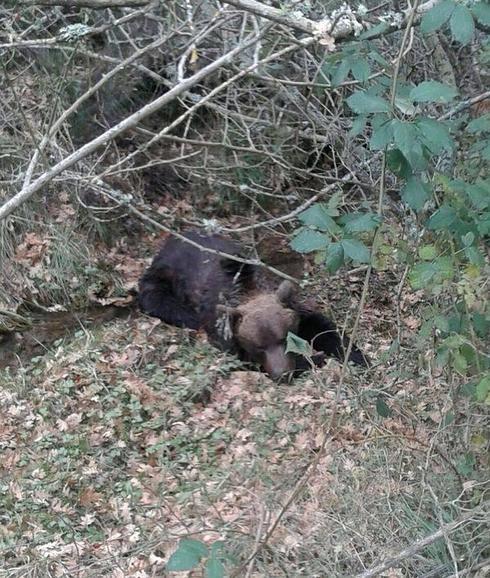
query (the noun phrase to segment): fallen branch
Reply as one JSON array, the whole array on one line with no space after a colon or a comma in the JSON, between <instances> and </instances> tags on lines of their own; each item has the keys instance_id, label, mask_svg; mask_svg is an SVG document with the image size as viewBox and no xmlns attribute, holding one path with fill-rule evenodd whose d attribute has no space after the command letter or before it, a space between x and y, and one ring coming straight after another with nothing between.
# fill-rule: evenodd
<instances>
[{"instance_id":1,"label":"fallen branch","mask_svg":"<svg viewBox=\"0 0 490 578\"><path fill-rule=\"evenodd\" d=\"M442 526L436 531L422 539L419 540L393 557L386 560L380 564L356 576L355 578L371 578L380 574L388 569L397 565L402 561L414 555L439 539L443 538L450 533L479 514L485 514L487 523L488 523L488 513L483 506L472 511L467 512L452 522Z\"/></svg>"}]
</instances>

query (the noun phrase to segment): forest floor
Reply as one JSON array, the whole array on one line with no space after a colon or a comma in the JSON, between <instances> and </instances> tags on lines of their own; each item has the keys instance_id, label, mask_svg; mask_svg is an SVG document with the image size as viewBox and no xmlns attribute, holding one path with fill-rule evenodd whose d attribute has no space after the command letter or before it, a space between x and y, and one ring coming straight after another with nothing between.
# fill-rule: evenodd
<instances>
[{"instance_id":1,"label":"forest floor","mask_svg":"<svg viewBox=\"0 0 490 578\"><path fill-rule=\"evenodd\" d=\"M357 342L374 361L372 369L349 368L338 396L341 366L335 359L289 384L274 384L266 376L208 345L204 335L173 328L132 310L120 318L89 328L84 326L50 345L42 356L22 360L17 368L0 370L0 412L1 482L0 537L2 542L0 576L12 578L57 576L109 578L174 576L164 568L182 538L193 538L209 546L222 542L226 574L259 578L354 576L432 532L482 500L484 427L460 384L446 382L443 370L435 368L430 352L417 351L414 334L419 325L418 298L411 293L409 302L397 302L397 286L386 273L374 275ZM482 546L479 519L408 557L382 576L449 576ZM310 289L336 312L337 322L352 318L364 278L361 272ZM128 284L134 283L146 262L126 255L123 261ZM398 353L392 348L401 326L404 346ZM279 514L282 518L264 545L257 549ZM287 508L283 508L305 474L304 484ZM177 575L202 576L201 565L192 573ZM239 565L258 549L252 562Z\"/></svg>"}]
</instances>

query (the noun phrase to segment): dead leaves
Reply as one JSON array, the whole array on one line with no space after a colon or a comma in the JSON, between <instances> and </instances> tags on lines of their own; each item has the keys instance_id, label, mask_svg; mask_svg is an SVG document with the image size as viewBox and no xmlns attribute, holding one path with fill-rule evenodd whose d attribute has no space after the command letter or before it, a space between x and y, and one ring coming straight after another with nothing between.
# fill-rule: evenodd
<instances>
[{"instance_id":1,"label":"dead leaves","mask_svg":"<svg viewBox=\"0 0 490 578\"><path fill-rule=\"evenodd\" d=\"M16 250L14 258L16 262L25 266L26 267L32 267L40 263L50 245L50 240L41 238L35 233L27 233L24 238L23 242L19 244Z\"/></svg>"}]
</instances>

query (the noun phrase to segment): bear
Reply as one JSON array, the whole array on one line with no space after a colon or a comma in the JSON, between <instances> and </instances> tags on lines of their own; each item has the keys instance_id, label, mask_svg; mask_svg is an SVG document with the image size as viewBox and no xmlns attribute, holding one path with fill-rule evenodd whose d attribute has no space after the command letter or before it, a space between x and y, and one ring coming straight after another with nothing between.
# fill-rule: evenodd
<instances>
[{"instance_id":1,"label":"bear","mask_svg":"<svg viewBox=\"0 0 490 578\"><path fill-rule=\"evenodd\" d=\"M222 254L244 259L244 250L239 243L216 234L208 234L193 231L184 233L185 240L169 236L139 281L138 301L142 311L174 326L205 330L211 343L226 351L234 352L244 361L256 363L274 380L281 380L297 374L311 367L311 362L298 354L286 353L286 339L290 331L311 344L313 355L311 359L315 365L322 366L327 356L334 356L343 361L348 339L342 340L334 324L319 311L298 300L295 286L291 281L271 282L259 267L232 259ZM353 346L348 360L362 366L368 366L368 360L357 347Z\"/></svg>"}]
</instances>

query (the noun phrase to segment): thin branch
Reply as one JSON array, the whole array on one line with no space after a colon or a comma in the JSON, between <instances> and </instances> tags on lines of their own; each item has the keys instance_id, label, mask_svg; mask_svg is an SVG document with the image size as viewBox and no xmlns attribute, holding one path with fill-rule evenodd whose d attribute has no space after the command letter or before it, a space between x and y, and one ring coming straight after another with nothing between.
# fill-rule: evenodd
<instances>
[{"instance_id":1,"label":"thin branch","mask_svg":"<svg viewBox=\"0 0 490 578\"><path fill-rule=\"evenodd\" d=\"M19 4L26 6L53 6L76 7L84 7L96 9L100 9L122 7L137 7L144 6L150 3L153 0L19 0Z\"/></svg>"},{"instance_id":2,"label":"thin branch","mask_svg":"<svg viewBox=\"0 0 490 578\"><path fill-rule=\"evenodd\" d=\"M131 56L124 60L106 74L101 77L99 81L92 86L75 101L70 107L66 109L53 125L49 128L36 149L27 168L23 184L23 188L29 187L30 182L39 157L68 117L72 114L87 100L94 94L105 84L122 70L129 66L136 60L149 51L156 49L167 42L175 34L179 31L173 31L168 35L153 42L141 49L134 52Z\"/></svg>"},{"instance_id":3,"label":"thin branch","mask_svg":"<svg viewBox=\"0 0 490 578\"><path fill-rule=\"evenodd\" d=\"M124 199L114 190L111 194L104 190L103 194L113 200L140 219L151 224L158 229L167 233L192 246L203 252L209 253L244 264L260 267L268 270L279 277L283 278L297 284L299 280L265 263L258 259L248 259L235 255L205 247L198 243L177 232L157 221L131 205L128 201ZM101 187L107 187L106 183L101 182Z\"/></svg>"},{"instance_id":4,"label":"thin branch","mask_svg":"<svg viewBox=\"0 0 490 578\"><path fill-rule=\"evenodd\" d=\"M429 535L415 542L415 543L403 550L393 557L386 560L380 564L356 576L355 578L372 578L397 565L404 560L411 557L439 539L443 538L455 530L462 525L466 523L480 514L484 514L484 520L488 521L488 511L482 506L471 511L467 512L455 520L442 526L436 531Z\"/></svg>"},{"instance_id":5,"label":"thin branch","mask_svg":"<svg viewBox=\"0 0 490 578\"><path fill-rule=\"evenodd\" d=\"M102 146L129 129L136 127L142 120L157 111L196 84L207 76L231 61L238 53L253 45L258 38L255 36L246 42L237 46L229 52L208 65L174 87L166 93L128 117L102 134L75 151L46 172L0 207L0 220L5 218L46 184L59 174L84 158Z\"/></svg>"},{"instance_id":6,"label":"thin branch","mask_svg":"<svg viewBox=\"0 0 490 578\"><path fill-rule=\"evenodd\" d=\"M483 93L460 103L452 109L446 113L439 117L439 120L444 120L448 119L462 111L476 104L485 100L490 99L490 90Z\"/></svg>"}]
</instances>

